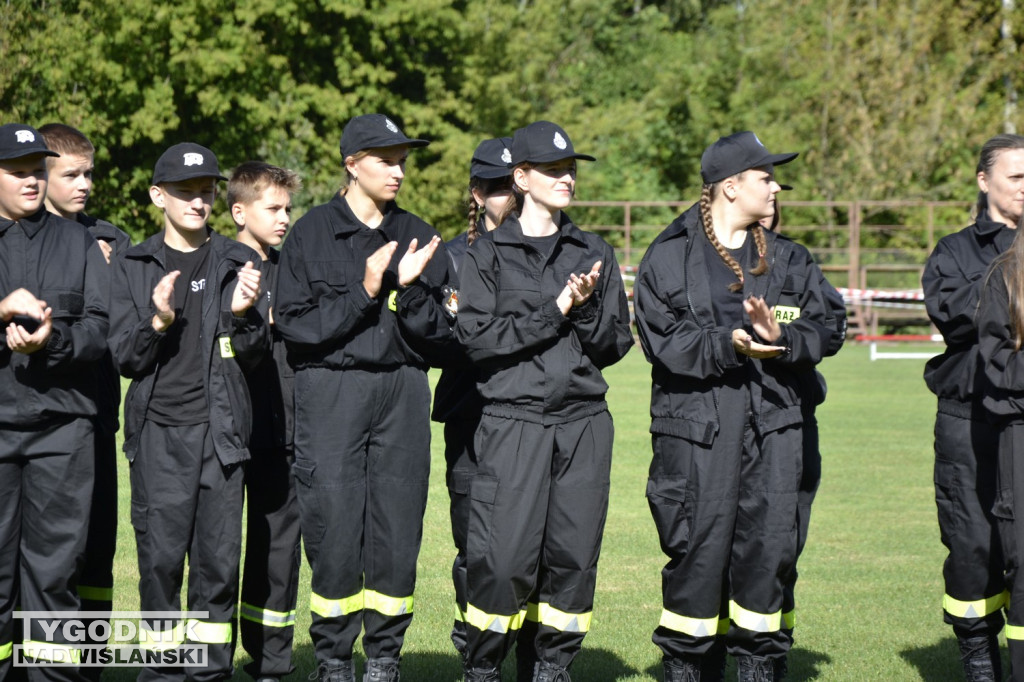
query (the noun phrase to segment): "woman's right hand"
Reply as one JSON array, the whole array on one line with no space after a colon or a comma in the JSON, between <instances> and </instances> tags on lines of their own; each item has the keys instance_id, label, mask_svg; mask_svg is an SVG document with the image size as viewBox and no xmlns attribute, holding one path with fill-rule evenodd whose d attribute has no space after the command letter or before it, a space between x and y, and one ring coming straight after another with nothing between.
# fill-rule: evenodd
<instances>
[{"instance_id":1,"label":"woman's right hand","mask_svg":"<svg viewBox=\"0 0 1024 682\"><path fill-rule=\"evenodd\" d=\"M777 357L785 351L785 347L763 344L754 340L750 333L743 329L734 329L732 333L732 338L733 346L737 353L756 359L765 359Z\"/></svg>"},{"instance_id":2,"label":"woman's right hand","mask_svg":"<svg viewBox=\"0 0 1024 682\"><path fill-rule=\"evenodd\" d=\"M392 241L379 248L367 258L364 275L363 285L369 298L375 299L381 290L383 276L398 245L396 241Z\"/></svg>"}]
</instances>

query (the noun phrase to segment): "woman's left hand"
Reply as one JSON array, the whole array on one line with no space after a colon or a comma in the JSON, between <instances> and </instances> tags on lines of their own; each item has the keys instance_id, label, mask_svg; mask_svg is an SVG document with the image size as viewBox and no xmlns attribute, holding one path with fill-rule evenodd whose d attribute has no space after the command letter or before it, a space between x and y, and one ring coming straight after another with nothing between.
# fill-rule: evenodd
<instances>
[{"instance_id":1,"label":"woman's left hand","mask_svg":"<svg viewBox=\"0 0 1024 682\"><path fill-rule=\"evenodd\" d=\"M567 284L572 294L573 302L573 306L579 306L584 304L590 297L595 289L600 275L601 260L594 263L590 272L579 275L572 273L569 278Z\"/></svg>"},{"instance_id":2,"label":"woman's left hand","mask_svg":"<svg viewBox=\"0 0 1024 682\"><path fill-rule=\"evenodd\" d=\"M775 317L774 308L769 308L763 298L751 296L743 302L744 309L751 321L752 327L759 338L773 344L782 336L781 328Z\"/></svg>"}]
</instances>

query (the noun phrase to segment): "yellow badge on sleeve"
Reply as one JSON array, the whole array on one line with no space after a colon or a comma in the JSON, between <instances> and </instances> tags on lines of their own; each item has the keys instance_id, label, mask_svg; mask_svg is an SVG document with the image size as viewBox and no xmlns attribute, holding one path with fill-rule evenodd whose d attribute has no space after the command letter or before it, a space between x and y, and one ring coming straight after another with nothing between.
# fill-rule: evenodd
<instances>
[{"instance_id":1,"label":"yellow badge on sleeve","mask_svg":"<svg viewBox=\"0 0 1024 682\"><path fill-rule=\"evenodd\" d=\"M792 322L800 317L801 311L799 307L787 306L780 306L775 306L775 320L781 324L787 324Z\"/></svg>"},{"instance_id":2,"label":"yellow badge on sleeve","mask_svg":"<svg viewBox=\"0 0 1024 682\"><path fill-rule=\"evenodd\" d=\"M231 341L230 337L225 336L218 339L220 351L220 356L223 358L231 358L235 357L235 353Z\"/></svg>"},{"instance_id":3,"label":"yellow badge on sleeve","mask_svg":"<svg viewBox=\"0 0 1024 682\"><path fill-rule=\"evenodd\" d=\"M397 312L397 297L398 293L397 290L392 290L388 298L388 308L393 312Z\"/></svg>"}]
</instances>

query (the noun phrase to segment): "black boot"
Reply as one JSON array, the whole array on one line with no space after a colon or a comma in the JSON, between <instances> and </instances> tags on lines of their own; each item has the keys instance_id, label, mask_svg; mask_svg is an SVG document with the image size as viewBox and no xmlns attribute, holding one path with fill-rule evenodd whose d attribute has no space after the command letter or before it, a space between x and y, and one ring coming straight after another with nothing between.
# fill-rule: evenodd
<instances>
[{"instance_id":1,"label":"black boot","mask_svg":"<svg viewBox=\"0 0 1024 682\"><path fill-rule=\"evenodd\" d=\"M787 655L780 657L773 660L774 672L774 678L775 682L779 682L785 678L788 673L788 664Z\"/></svg>"},{"instance_id":2,"label":"black boot","mask_svg":"<svg viewBox=\"0 0 1024 682\"><path fill-rule=\"evenodd\" d=\"M967 682L1001 682L1002 674L1000 652L997 637L982 635L981 636L957 638Z\"/></svg>"},{"instance_id":3,"label":"black boot","mask_svg":"<svg viewBox=\"0 0 1024 682\"><path fill-rule=\"evenodd\" d=\"M464 671L464 682L501 682L500 669L494 669L466 668Z\"/></svg>"},{"instance_id":4,"label":"black boot","mask_svg":"<svg viewBox=\"0 0 1024 682\"><path fill-rule=\"evenodd\" d=\"M535 665L533 682L571 682L571 678L567 669L545 661L540 661Z\"/></svg>"},{"instance_id":5,"label":"black boot","mask_svg":"<svg viewBox=\"0 0 1024 682\"><path fill-rule=\"evenodd\" d=\"M319 662L317 670L309 676L309 680L316 680L319 682L355 682L354 666L352 660L327 659L329 660Z\"/></svg>"},{"instance_id":6,"label":"black boot","mask_svg":"<svg viewBox=\"0 0 1024 682\"><path fill-rule=\"evenodd\" d=\"M739 682L774 682L774 664L771 658L752 656L737 656L738 676Z\"/></svg>"},{"instance_id":7,"label":"black boot","mask_svg":"<svg viewBox=\"0 0 1024 682\"><path fill-rule=\"evenodd\" d=\"M671 658L663 658L664 682L701 682L701 664L693 661Z\"/></svg>"},{"instance_id":8,"label":"black boot","mask_svg":"<svg viewBox=\"0 0 1024 682\"><path fill-rule=\"evenodd\" d=\"M371 658L366 660L366 666L363 678L363 682L399 682L400 678L399 671L400 658L385 658Z\"/></svg>"}]
</instances>

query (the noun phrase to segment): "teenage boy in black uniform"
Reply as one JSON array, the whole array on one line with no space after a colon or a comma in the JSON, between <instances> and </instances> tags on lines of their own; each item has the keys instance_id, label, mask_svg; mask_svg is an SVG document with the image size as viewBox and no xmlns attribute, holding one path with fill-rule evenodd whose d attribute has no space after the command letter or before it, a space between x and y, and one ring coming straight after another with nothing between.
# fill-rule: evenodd
<instances>
[{"instance_id":1,"label":"teenage boy in black uniform","mask_svg":"<svg viewBox=\"0 0 1024 682\"><path fill-rule=\"evenodd\" d=\"M301 187L297 173L262 162L248 161L235 168L228 182L227 202L238 231L237 240L256 251L262 262L262 290L257 309L271 325L272 349L256 367L246 373L253 410L253 426L250 442L251 459L246 468L247 521L246 546L239 615L241 643L254 660L244 667L256 680L271 682L293 672L291 658L301 555L299 514L291 468L293 460L292 436L294 371L287 364L283 339L273 326L271 295L280 254L274 247L280 245L290 225L291 195Z\"/></svg>"},{"instance_id":2,"label":"teenage boy in black uniform","mask_svg":"<svg viewBox=\"0 0 1024 682\"><path fill-rule=\"evenodd\" d=\"M76 612L80 605L76 588L86 540L93 483L94 420L96 416L95 364L103 357L108 328L109 270L95 241L83 227L47 211L44 206L47 183L46 157L57 155L47 148L39 132L28 126L14 123L0 126L0 316L6 340L0 350L0 606L0 680L11 671L14 605L28 611ZM38 662L79 660L80 652L64 641L60 626L50 638L33 623L23 644L25 656ZM80 680L78 668L44 666L28 668L28 679Z\"/></svg>"},{"instance_id":3,"label":"teenage boy in black uniform","mask_svg":"<svg viewBox=\"0 0 1024 682\"><path fill-rule=\"evenodd\" d=\"M124 450L131 464L131 521L135 530L140 574L140 604L142 611L178 611L185 558L189 561L188 610L209 612L206 618L142 623L139 644L153 650L170 650L186 642L208 645L208 667L187 669L192 679L225 679L232 674L233 635L240 551L243 492L243 462L249 459L248 442L251 426L251 407L241 365L256 363L268 348L267 325L254 307L260 289L259 257L248 247L214 233L206 226L220 176L216 157L210 150L191 142L171 146L156 163L149 197L164 213L164 230L119 256L114 267L111 348L120 372L133 380L126 396ZM143 668L138 679L184 679L185 673L179 668Z\"/></svg>"},{"instance_id":4,"label":"teenage boy in black uniform","mask_svg":"<svg viewBox=\"0 0 1024 682\"><path fill-rule=\"evenodd\" d=\"M108 350L103 361L97 364L97 418L95 424L95 477L84 563L77 588L84 612L111 612L113 598L113 567L116 550L118 501L117 480L116 433L119 427L118 415L121 396L120 378ZM61 155L47 158L48 182L45 204L49 211L85 226L96 240L108 262L131 245L127 234L110 223L88 215L84 211L92 190L95 149L87 137L75 128L61 123L48 123L39 129L48 147ZM85 666L82 671L90 679L98 679L103 668L96 666ZM89 644L106 644L106 639L89 638Z\"/></svg>"},{"instance_id":5,"label":"teenage boy in black uniform","mask_svg":"<svg viewBox=\"0 0 1024 682\"><path fill-rule=\"evenodd\" d=\"M287 343L289 361L295 369L295 475L304 544L312 570L310 630L322 682L354 681L352 647L364 627L363 647L367 657L365 681L397 680L403 636L412 618L416 563L421 540L430 462L428 359L453 338L442 303L441 288L449 284L448 260L437 232L425 222L395 205L409 148L425 146L427 141L407 138L393 121L380 113L354 117L344 128L340 146L349 182L327 203L314 207L299 220L283 247L274 297L274 322Z\"/></svg>"}]
</instances>

